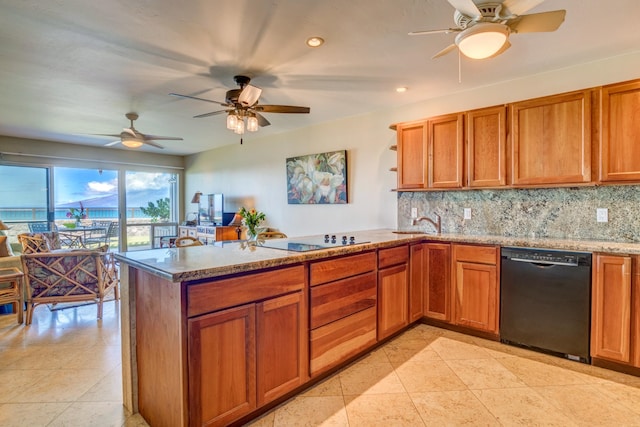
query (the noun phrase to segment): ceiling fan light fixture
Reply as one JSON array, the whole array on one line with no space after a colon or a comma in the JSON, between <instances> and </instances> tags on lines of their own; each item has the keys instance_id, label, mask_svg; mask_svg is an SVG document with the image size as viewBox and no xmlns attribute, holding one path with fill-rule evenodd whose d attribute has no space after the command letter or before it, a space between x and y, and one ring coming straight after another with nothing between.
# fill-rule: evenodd
<instances>
[{"instance_id":1,"label":"ceiling fan light fixture","mask_svg":"<svg viewBox=\"0 0 640 427\"><path fill-rule=\"evenodd\" d=\"M258 131L259 126L257 117L254 115L252 115L248 117L247 122L247 127L246 125L247 130L251 132L255 132Z\"/></svg>"},{"instance_id":2,"label":"ceiling fan light fixture","mask_svg":"<svg viewBox=\"0 0 640 427\"><path fill-rule=\"evenodd\" d=\"M130 148L138 148L142 146L144 144L139 140L135 139L131 139L125 138L126 139L122 139L122 144L127 147Z\"/></svg>"},{"instance_id":3,"label":"ceiling fan light fixture","mask_svg":"<svg viewBox=\"0 0 640 427\"><path fill-rule=\"evenodd\" d=\"M227 117L226 124L227 129L231 130L235 130L237 126L238 121L238 117L235 112L234 113L233 111L229 113Z\"/></svg>"},{"instance_id":4,"label":"ceiling fan light fixture","mask_svg":"<svg viewBox=\"0 0 640 427\"><path fill-rule=\"evenodd\" d=\"M238 120L237 121L236 128L234 129L234 133L241 135L245 133L245 127L244 120L240 119Z\"/></svg>"},{"instance_id":5,"label":"ceiling fan light fixture","mask_svg":"<svg viewBox=\"0 0 640 427\"><path fill-rule=\"evenodd\" d=\"M509 33L509 27L503 24L491 23L479 23L463 31L455 37L455 42L463 55L473 59L485 59L491 57L501 50L507 40Z\"/></svg>"}]
</instances>

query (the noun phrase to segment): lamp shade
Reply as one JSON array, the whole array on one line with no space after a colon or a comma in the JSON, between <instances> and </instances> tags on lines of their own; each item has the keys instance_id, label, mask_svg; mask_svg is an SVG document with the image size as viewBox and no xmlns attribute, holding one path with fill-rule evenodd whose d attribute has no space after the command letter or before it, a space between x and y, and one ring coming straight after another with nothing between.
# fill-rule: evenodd
<instances>
[{"instance_id":1,"label":"lamp shade","mask_svg":"<svg viewBox=\"0 0 640 427\"><path fill-rule=\"evenodd\" d=\"M242 217L239 213L235 213L233 218L231 222L227 225L231 226L235 226L237 227L242 225Z\"/></svg>"},{"instance_id":2,"label":"lamp shade","mask_svg":"<svg viewBox=\"0 0 640 427\"><path fill-rule=\"evenodd\" d=\"M473 59L483 59L491 57L500 51L507 40L509 33L509 29L505 24L491 23L479 23L463 31L455 37L455 42L462 54Z\"/></svg>"},{"instance_id":3,"label":"lamp shade","mask_svg":"<svg viewBox=\"0 0 640 427\"><path fill-rule=\"evenodd\" d=\"M9 230L10 228L0 220L0 230Z\"/></svg>"},{"instance_id":4,"label":"lamp shade","mask_svg":"<svg viewBox=\"0 0 640 427\"><path fill-rule=\"evenodd\" d=\"M195 193L191 201L191 203L200 203L200 199L203 193L199 191Z\"/></svg>"},{"instance_id":5,"label":"lamp shade","mask_svg":"<svg viewBox=\"0 0 640 427\"><path fill-rule=\"evenodd\" d=\"M143 145L143 143L137 139L132 139L134 138L129 139L125 138L126 139L122 139L122 144L127 147L130 148L138 148Z\"/></svg>"}]
</instances>

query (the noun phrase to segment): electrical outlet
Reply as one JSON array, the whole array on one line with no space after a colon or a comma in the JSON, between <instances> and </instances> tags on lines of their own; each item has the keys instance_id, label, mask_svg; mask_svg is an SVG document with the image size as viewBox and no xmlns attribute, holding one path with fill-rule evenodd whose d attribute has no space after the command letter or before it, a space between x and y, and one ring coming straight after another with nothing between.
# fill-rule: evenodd
<instances>
[{"instance_id":1,"label":"electrical outlet","mask_svg":"<svg viewBox=\"0 0 640 427\"><path fill-rule=\"evenodd\" d=\"M597 208L596 216L597 222L604 222L604 223L608 222L608 209L606 208Z\"/></svg>"},{"instance_id":2,"label":"electrical outlet","mask_svg":"<svg viewBox=\"0 0 640 427\"><path fill-rule=\"evenodd\" d=\"M464 208L464 220L471 219L471 208Z\"/></svg>"},{"instance_id":3,"label":"electrical outlet","mask_svg":"<svg viewBox=\"0 0 640 427\"><path fill-rule=\"evenodd\" d=\"M418 217L418 213L417 208L411 208L411 218L413 219Z\"/></svg>"}]
</instances>

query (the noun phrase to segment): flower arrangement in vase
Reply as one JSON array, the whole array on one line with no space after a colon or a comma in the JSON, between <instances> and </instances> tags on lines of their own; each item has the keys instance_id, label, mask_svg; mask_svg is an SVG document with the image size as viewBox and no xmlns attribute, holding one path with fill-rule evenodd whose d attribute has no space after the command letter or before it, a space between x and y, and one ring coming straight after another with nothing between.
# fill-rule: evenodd
<instances>
[{"instance_id":1,"label":"flower arrangement in vase","mask_svg":"<svg viewBox=\"0 0 640 427\"><path fill-rule=\"evenodd\" d=\"M73 208L69 208L69 210L66 214L67 218L71 218L75 219L76 226L80 224L81 220L87 218L87 213L81 201L80 204L79 202L80 207L79 209Z\"/></svg>"},{"instance_id":2,"label":"flower arrangement in vase","mask_svg":"<svg viewBox=\"0 0 640 427\"><path fill-rule=\"evenodd\" d=\"M255 239L257 235L257 231L256 229L260 224L261 222L265 220L266 216L263 212L260 212L253 208L248 210L242 207L239 212L240 215L243 219L243 223L247 228L248 235L249 239Z\"/></svg>"}]
</instances>

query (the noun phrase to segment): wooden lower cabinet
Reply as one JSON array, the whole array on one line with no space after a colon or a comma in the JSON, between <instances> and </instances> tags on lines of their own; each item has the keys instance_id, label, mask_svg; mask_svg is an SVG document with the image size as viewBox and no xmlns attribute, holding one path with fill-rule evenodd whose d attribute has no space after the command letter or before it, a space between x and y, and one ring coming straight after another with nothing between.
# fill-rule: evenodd
<instances>
[{"instance_id":1,"label":"wooden lower cabinet","mask_svg":"<svg viewBox=\"0 0 640 427\"><path fill-rule=\"evenodd\" d=\"M453 323L459 325L494 334L498 333L499 327L498 323L499 315L499 248L492 246L478 246L453 244L452 268L453 272L452 283L454 292L453 315Z\"/></svg>"},{"instance_id":2,"label":"wooden lower cabinet","mask_svg":"<svg viewBox=\"0 0 640 427\"><path fill-rule=\"evenodd\" d=\"M424 307L424 316L430 318L447 322L451 322L451 292L452 288L451 283L451 245L447 243L428 243L424 245L424 272L425 276Z\"/></svg>"},{"instance_id":3,"label":"wooden lower cabinet","mask_svg":"<svg viewBox=\"0 0 640 427\"><path fill-rule=\"evenodd\" d=\"M243 416L304 383L307 379L307 334L301 326L306 312L304 293L300 291L254 304L250 304L197 317L188 321L189 345L189 365L190 425L224 425Z\"/></svg>"},{"instance_id":4,"label":"wooden lower cabinet","mask_svg":"<svg viewBox=\"0 0 640 427\"><path fill-rule=\"evenodd\" d=\"M378 324L377 330L378 340L382 340L405 327L409 324L409 270L408 266L409 254L407 245L397 247L378 250Z\"/></svg>"},{"instance_id":5,"label":"wooden lower cabinet","mask_svg":"<svg viewBox=\"0 0 640 427\"><path fill-rule=\"evenodd\" d=\"M412 323L420 319L424 316L423 303L426 286L425 257L426 244L421 243L410 245L409 262L409 322Z\"/></svg>"},{"instance_id":6,"label":"wooden lower cabinet","mask_svg":"<svg viewBox=\"0 0 640 427\"><path fill-rule=\"evenodd\" d=\"M591 356L640 367L640 274L638 270L639 256L627 256L603 254L594 254L592 288Z\"/></svg>"}]
</instances>

